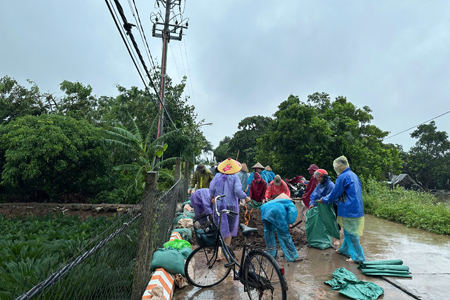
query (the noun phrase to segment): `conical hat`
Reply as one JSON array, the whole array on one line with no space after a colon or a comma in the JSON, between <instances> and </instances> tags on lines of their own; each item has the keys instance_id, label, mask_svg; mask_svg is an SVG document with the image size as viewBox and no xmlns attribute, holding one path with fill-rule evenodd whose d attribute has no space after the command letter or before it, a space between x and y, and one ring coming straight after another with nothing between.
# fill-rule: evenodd
<instances>
[{"instance_id":1,"label":"conical hat","mask_svg":"<svg viewBox=\"0 0 450 300\"><path fill-rule=\"evenodd\" d=\"M228 158L219 164L217 168L218 168L219 172L223 173L224 174L234 174L238 173L241 169L241 164L237 161L234 160L230 158Z\"/></svg>"},{"instance_id":2,"label":"conical hat","mask_svg":"<svg viewBox=\"0 0 450 300\"><path fill-rule=\"evenodd\" d=\"M241 170L247 173L249 172L248 168L246 164L247 163L242 163L241 166L242 167Z\"/></svg>"},{"instance_id":3,"label":"conical hat","mask_svg":"<svg viewBox=\"0 0 450 300\"><path fill-rule=\"evenodd\" d=\"M258 162L258 163L253 166L252 169L261 168L259 169L264 169L264 166Z\"/></svg>"},{"instance_id":4,"label":"conical hat","mask_svg":"<svg viewBox=\"0 0 450 300\"><path fill-rule=\"evenodd\" d=\"M272 171L272 169L269 165L265 167L265 170L270 171Z\"/></svg>"}]
</instances>

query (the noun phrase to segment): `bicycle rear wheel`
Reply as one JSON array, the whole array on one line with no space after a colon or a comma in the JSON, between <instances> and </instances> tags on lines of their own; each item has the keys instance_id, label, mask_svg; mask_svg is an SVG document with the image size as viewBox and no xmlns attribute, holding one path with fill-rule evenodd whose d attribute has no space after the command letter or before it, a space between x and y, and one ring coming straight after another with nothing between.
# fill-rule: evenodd
<instances>
[{"instance_id":1,"label":"bicycle rear wheel","mask_svg":"<svg viewBox=\"0 0 450 300\"><path fill-rule=\"evenodd\" d=\"M223 281L227 277L231 270L231 268L226 268L225 264L229 262L224 258L217 262L217 251L223 248L219 245L216 250L214 246L210 247L199 247L193 251L186 261L185 266L185 274L188 281L195 286L200 287L211 287ZM233 252L229 246L227 246L230 253L234 256Z\"/></svg>"},{"instance_id":2,"label":"bicycle rear wheel","mask_svg":"<svg viewBox=\"0 0 450 300\"><path fill-rule=\"evenodd\" d=\"M252 250L247 257L244 268L244 272L245 284L248 295L251 300L256 299L286 299L287 295L286 290L283 289L282 284L286 284L284 277L282 274L279 266L275 259L269 253L259 250Z\"/></svg>"}]
</instances>

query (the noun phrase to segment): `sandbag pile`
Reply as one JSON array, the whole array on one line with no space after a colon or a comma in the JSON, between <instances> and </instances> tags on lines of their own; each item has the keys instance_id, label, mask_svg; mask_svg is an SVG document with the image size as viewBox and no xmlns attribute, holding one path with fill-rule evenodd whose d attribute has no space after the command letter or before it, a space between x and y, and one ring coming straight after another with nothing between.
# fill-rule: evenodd
<instances>
[{"instance_id":1,"label":"sandbag pile","mask_svg":"<svg viewBox=\"0 0 450 300\"><path fill-rule=\"evenodd\" d=\"M399 259L393 260L383 260L367 262L362 263L357 267L361 269L363 274L371 276L385 276L406 277L411 278L411 273L408 266L403 265L403 261Z\"/></svg>"},{"instance_id":2,"label":"sandbag pile","mask_svg":"<svg viewBox=\"0 0 450 300\"><path fill-rule=\"evenodd\" d=\"M192 241L193 219L195 215L192 208L190 200L183 203L184 210L176 215L173 222L176 228L172 232L170 240L163 245L163 247L154 252L150 268L151 271L156 271L153 275L146 290L143 295L142 299L160 299L171 300L173 295L174 286L181 288L188 285L185 275L185 261L193 251L190 242Z\"/></svg>"}]
</instances>

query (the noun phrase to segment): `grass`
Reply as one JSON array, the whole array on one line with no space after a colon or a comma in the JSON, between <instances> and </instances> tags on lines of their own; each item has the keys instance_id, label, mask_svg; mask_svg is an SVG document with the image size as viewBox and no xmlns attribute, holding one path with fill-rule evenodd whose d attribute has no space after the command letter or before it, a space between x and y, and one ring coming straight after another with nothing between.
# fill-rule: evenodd
<instances>
[{"instance_id":1,"label":"grass","mask_svg":"<svg viewBox=\"0 0 450 300\"><path fill-rule=\"evenodd\" d=\"M364 192L363 196L364 202L365 213L371 214L377 217L404 224L408 227L412 227L426 230L437 234L450 235L450 208L440 202L432 195L428 193L404 190L400 187L390 188L383 183L378 182L372 179L370 179L363 183Z\"/></svg>"}]
</instances>

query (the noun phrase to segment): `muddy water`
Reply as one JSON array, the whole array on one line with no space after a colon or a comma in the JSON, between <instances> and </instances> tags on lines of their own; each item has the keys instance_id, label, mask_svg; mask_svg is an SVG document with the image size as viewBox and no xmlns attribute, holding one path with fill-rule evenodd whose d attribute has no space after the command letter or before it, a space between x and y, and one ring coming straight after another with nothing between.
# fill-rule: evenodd
<instances>
[{"instance_id":1,"label":"muddy water","mask_svg":"<svg viewBox=\"0 0 450 300\"><path fill-rule=\"evenodd\" d=\"M450 237L437 235L381 219L366 214L366 223L364 235L360 238L365 253L367 261L387 259L402 259L405 265L409 266L412 273L413 279L390 277L388 278L421 299L450 299ZM323 282L330 279L332 272L337 268L344 267L351 271L361 280L373 282L384 288L385 294L378 299L415 299L390 283L377 277L370 277L363 275L354 263L348 263L343 256L335 253L333 248L322 250L306 247L299 249L299 256L305 259L299 263L288 263L282 258L278 259L279 265L285 268L285 275L289 284L288 299L349 299L335 291L330 291L330 287ZM189 286L175 292L174 299L248 299L240 283L232 280L231 274L224 282L213 288L201 289ZM299 226L294 234L299 234L304 230L304 226ZM303 204L298 204L299 215Z\"/></svg>"}]
</instances>

